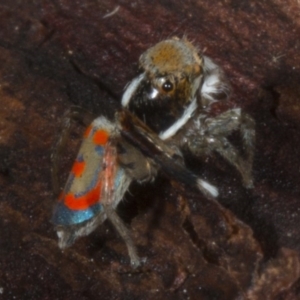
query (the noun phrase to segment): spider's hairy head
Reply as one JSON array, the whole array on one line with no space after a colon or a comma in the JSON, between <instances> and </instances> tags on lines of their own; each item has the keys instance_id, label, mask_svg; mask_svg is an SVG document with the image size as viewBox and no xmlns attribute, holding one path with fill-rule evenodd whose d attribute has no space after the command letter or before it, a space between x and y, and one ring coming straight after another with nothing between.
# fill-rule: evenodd
<instances>
[{"instance_id":1,"label":"spider's hairy head","mask_svg":"<svg viewBox=\"0 0 300 300\"><path fill-rule=\"evenodd\" d=\"M151 77L158 77L169 74L175 74L173 75L181 74L191 78L195 78L199 76L202 70L202 59L199 55L197 50L191 43L184 39L173 38L168 40L163 41L150 48L145 52L141 56L139 62L142 69Z\"/></svg>"},{"instance_id":2,"label":"spider's hairy head","mask_svg":"<svg viewBox=\"0 0 300 300\"><path fill-rule=\"evenodd\" d=\"M141 71L141 75L134 80L128 87L123 97L122 102L123 107L129 105L129 109L143 119L146 119L146 123L155 130L160 131L168 127L181 116L186 107L191 104L197 91L201 86L204 69L204 63L203 59L196 49L188 40L184 39L173 38L160 42L147 50L140 56L139 63ZM164 117L159 116L160 112L163 112ZM152 125L148 123L151 116L151 121Z\"/></svg>"},{"instance_id":3,"label":"spider's hairy head","mask_svg":"<svg viewBox=\"0 0 300 300\"><path fill-rule=\"evenodd\" d=\"M198 53L197 49L189 42L185 39L175 38L163 41L150 48L144 53L141 56L139 61L140 67L145 73L150 86L149 99L153 100L166 97L171 98L172 102L181 102L181 104L186 104L193 98L195 91L194 85L196 81L199 87L199 80L197 80L201 75L203 71L203 59Z\"/></svg>"}]
</instances>

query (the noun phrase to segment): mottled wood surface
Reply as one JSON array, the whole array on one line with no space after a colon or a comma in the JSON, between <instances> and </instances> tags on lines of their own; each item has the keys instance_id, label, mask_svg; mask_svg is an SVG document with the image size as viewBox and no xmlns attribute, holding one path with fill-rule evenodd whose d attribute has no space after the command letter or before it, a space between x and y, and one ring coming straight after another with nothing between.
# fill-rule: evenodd
<instances>
[{"instance_id":1,"label":"mottled wood surface","mask_svg":"<svg viewBox=\"0 0 300 300\"><path fill-rule=\"evenodd\" d=\"M243 1L239 0L209 1L95 1L49 0L33 1L1 0L0 5L0 283L0 299L279 299L300 299L299 263L300 241L300 101L300 4L298 0L276 1ZM240 107L256 120L257 141L254 166L255 187L251 190L244 189L238 173L218 156L208 157L205 161L189 162L197 172L219 187L221 195L218 200L223 206L212 203L195 191L190 191L160 176L153 184L133 186L119 212L133 229L134 239L140 255L147 258L146 264L139 270L131 270L125 245L110 224L106 223L93 234L79 241L70 249L62 252L58 249L56 236L50 221L54 198L52 194L50 175L52 147L59 134L62 116L70 105L75 104L97 113L112 117L119 103L125 84L136 75L138 57L146 49L159 41L175 35L181 37L185 35L197 46L223 66L232 84L234 92L230 105ZM61 177L65 178L72 163L83 128L76 125L61 167ZM116 14L107 15L115 9Z\"/></svg>"}]
</instances>

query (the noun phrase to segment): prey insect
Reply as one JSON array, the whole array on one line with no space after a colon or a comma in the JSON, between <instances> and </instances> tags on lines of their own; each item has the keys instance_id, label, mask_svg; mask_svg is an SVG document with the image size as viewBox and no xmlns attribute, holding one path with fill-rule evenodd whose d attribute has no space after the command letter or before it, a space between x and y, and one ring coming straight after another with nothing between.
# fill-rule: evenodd
<instances>
[{"instance_id":1,"label":"prey insect","mask_svg":"<svg viewBox=\"0 0 300 300\"><path fill-rule=\"evenodd\" d=\"M215 197L219 193L215 187L186 169L181 159L176 157L177 151L166 145L148 128L138 119L128 111L124 110L116 114L116 122L111 122L102 116L95 119L85 131L83 141L64 189L60 196L53 213L52 222L56 225L56 229L59 240L59 247L63 249L73 244L77 238L88 235L107 219L112 223L117 231L126 243L132 267L140 266L140 260L128 229L115 210L133 180L141 182L152 180L160 167L169 177L199 188L205 195Z\"/></svg>"},{"instance_id":2,"label":"prey insect","mask_svg":"<svg viewBox=\"0 0 300 300\"><path fill-rule=\"evenodd\" d=\"M222 69L209 58L200 54L193 45L186 40L174 38L159 43L140 56L141 73L129 83L122 98L123 109L118 112L113 123L103 116L96 117L86 130L80 149L66 184L55 207L52 220L56 227L60 248L65 248L73 244L77 238L88 235L107 219L111 222L126 243L132 266L139 266L141 262L130 234L129 230L114 210L123 198L132 181L143 182L153 180L159 171L182 183L196 187L206 196L212 199L218 195L217 188L197 176L187 169L184 162L183 151L187 149L197 156L208 155L216 151L239 171L246 187L252 187L252 167L255 131L253 120L239 108L228 110L215 117L210 115L211 108L215 102L224 101L229 97L230 87ZM244 158L231 144L227 138L235 130L240 130L245 156ZM56 162L60 151L58 149L53 157ZM57 165L53 172L57 173Z\"/></svg>"}]
</instances>

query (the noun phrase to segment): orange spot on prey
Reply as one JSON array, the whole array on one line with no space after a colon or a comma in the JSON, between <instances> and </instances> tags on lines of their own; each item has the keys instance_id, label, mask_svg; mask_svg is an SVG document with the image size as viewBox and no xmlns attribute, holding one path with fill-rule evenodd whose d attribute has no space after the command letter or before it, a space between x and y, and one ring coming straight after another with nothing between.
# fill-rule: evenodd
<instances>
[{"instance_id":1,"label":"orange spot on prey","mask_svg":"<svg viewBox=\"0 0 300 300\"><path fill-rule=\"evenodd\" d=\"M71 172L73 173L75 177L79 177L81 176L83 172L85 167L85 163L84 161L80 162L79 161L75 161L75 163L73 165Z\"/></svg>"},{"instance_id":2,"label":"orange spot on prey","mask_svg":"<svg viewBox=\"0 0 300 300\"><path fill-rule=\"evenodd\" d=\"M65 196L64 202L67 207L72 210L84 210L95 204L100 201L101 183L102 182L99 182L96 187L82 196L79 197L75 197L73 193L70 193Z\"/></svg>"},{"instance_id":3,"label":"orange spot on prey","mask_svg":"<svg viewBox=\"0 0 300 300\"><path fill-rule=\"evenodd\" d=\"M97 145L105 145L107 143L108 139L109 136L107 131L103 130L97 130L94 134L93 138L93 142Z\"/></svg>"}]
</instances>

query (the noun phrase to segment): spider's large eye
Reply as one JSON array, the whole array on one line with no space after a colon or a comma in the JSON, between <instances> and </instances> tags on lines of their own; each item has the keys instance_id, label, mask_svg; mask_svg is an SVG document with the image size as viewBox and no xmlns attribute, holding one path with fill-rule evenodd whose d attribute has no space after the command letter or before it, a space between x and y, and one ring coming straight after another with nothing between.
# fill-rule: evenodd
<instances>
[{"instance_id":1,"label":"spider's large eye","mask_svg":"<svg viewBox=\"0 0 300 300\"><path fill-rule=\"evenodd\" d=\"M162 86L162 88L165 92L169 92L173 90L174 86L172 82L168 80L164 82Z\"/></svg>"}]
</instances>

